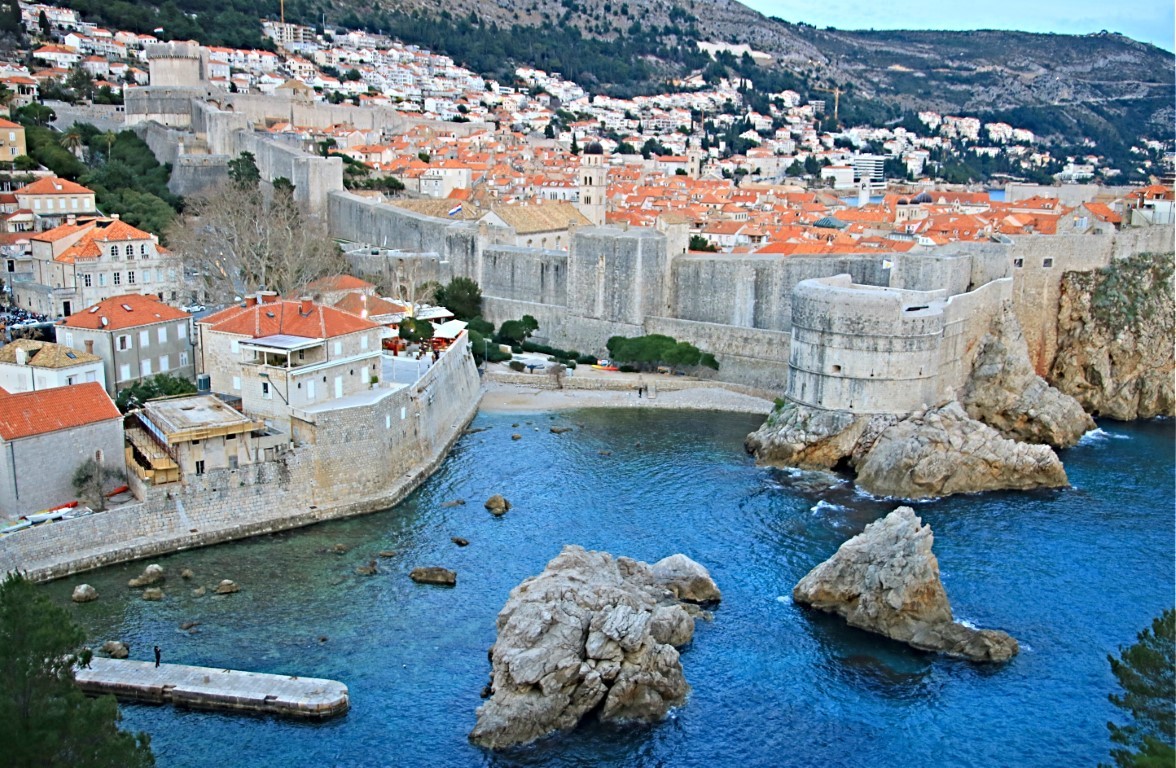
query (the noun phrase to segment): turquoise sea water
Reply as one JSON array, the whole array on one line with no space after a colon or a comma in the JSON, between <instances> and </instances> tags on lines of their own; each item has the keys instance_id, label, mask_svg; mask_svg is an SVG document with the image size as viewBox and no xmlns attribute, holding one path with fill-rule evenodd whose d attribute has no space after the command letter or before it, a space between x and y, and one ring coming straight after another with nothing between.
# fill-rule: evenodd
<instances>
[{"instance_id":1,"label":"turquoise sea water","mask_svg":"<svg viewBox=\"0 0 1176 768\"><path fill-rule=\"evenodd\" d=\"M1004 666L979 666L920 653L793 605L788 597L795 581L894 504L865 497L834 476L756 468L740 446L759 419L733 414L600 410L547 415L481 415L439 472L405 503L387 512L160 558L168 573L165 602L145 602L124 585L145 563L113 567L48 584L47 593L70 610L96 643L114 637L131 642L133 658L148 659L158 643L167 661L339 679L350 686L352 710L343 718L319 724L124 704L124 727L150 732L162 768L227 768L231 766L899 766L1094 765L1107 756L1106 721L1117 716L1105 696L1115 688L1106 658L1174 600L1173 424L1107 424L1064 455L1072 490L952 498L916 507L932 528L944 582L958 619L1008 631L1022 642L1022 654ZM594 725L503 754L486 753L466 741L488 672L495 617L512 586L541 570L566 542L650 561L681 551L709 567L725 600L682 654L691 698L663 724L624 728ZM418 565L443 565L459 572L454 589L414 585L406 574ZM224 577L238 581L243 591L226 597L192 597L194 583L211 586ZM67 601L74 584L95 584L102 599L82 606ZM502 519L487 514L481 502L500 491L515 505ZM373 578L354 573L380 550L395 550ZM185 566L198 576L191 585L176 578ZM575 426L573 433L550 434L551 424ZM177 629L183 621L200 621L193 633ZM451 544L451 535L470 539L466 549ZM338 542L350 549L341 555L325 551Z\"/></svg>"}]
</instances>

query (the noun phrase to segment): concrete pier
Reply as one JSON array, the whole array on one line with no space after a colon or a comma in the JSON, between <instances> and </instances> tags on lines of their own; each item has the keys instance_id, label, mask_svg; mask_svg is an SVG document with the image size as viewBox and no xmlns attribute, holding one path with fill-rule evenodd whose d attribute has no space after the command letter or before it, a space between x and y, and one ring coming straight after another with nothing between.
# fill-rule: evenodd
<instances>
[{"instance_id":1,"label":"concrete pier","mask_svg":"<svg viewBox=\"0 0 1176 768\"><path fill-rule=\"evenodd\" d=\"M349 707L348 687L338 681L172 664L165 664L155 667L155 663L94 657L89 668L75 669L76 684L85 692L92 694L114 694L117 698L160 704L167 703L192 708L218 710L234 710L313 719L324 719L345 713Z\"/></svg>"}]
</instances>

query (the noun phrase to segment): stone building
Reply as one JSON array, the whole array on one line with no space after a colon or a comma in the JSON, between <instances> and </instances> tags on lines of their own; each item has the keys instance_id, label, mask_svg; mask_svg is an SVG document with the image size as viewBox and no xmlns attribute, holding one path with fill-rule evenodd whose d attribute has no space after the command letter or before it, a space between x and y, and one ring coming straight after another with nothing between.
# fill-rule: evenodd
<instances>
[{"instance_id":1,"label":"stone building","mask_svg":"<svg viewBox=\"0 0 1176 768\"><path fill-rule=\"evenodd\" d=\"M102 358L106 380L106 390L112 396L137 381L162 372L188 379L194 379L193 341L190 332L191 315L166 304L154 296L125 294L106 299L61 321L56 330L57 342L68 347L82 346Z\"/></svg>"},{"instance_id":2,"label":"stone building","mask_svg":"<svg viewBox=\"0 0 1176 768\"><path fill-rule=\"evenodd\" d=\"M76 350L63 345L31 339L18 339L0 348L0 388L12 393L34 391L89 382L97 382L105 388L105 376L101 358L93 353Z\"/></svg>"},{"instance_id":3,"label":"stone building","mask_svg":"<svg viewBox=\"0 0 1176 768\"><path fill-rule=\"evenodd\" d=\"M15 194L19 211L29 212L33 216L36 231L50 229L64 222L69 216L96 215L98 212L93 191L77 183L57 177L45 177L37 180L16 190Z\"/></svg>"},{"instance_id":4,"label":"stone building","mask_svg":"<svg viewBox=\"0 0 1176 768\"><path fill-rule=\"evenodd\" d=\"M78 495L72 484L73 473L85 460L93 458L106 466L121 471L123 467L123 437L122 416L111 399L96 381L77 385L15 394L0 393L0 501L0 510L12 517L33 513L75 500Z\"/></svg>"},{"instance_id":5,"label":"stone building","mask_svg":"<svg viewBox=\"0 0 1176 768\"><path fill-rule=\"evenodd\" d=\"M236 470L257 463L274 459L278 451L289 442L289 435L266 429L265 424L245 416L213 395L195 395L186 397L168 398L147 401L127 425L127 465L144 485L161 485L201 476L216 470Z\"/></svg>"},{"instance_id":6,"label":"stone building","mask_svg":"<svg viewBox=\"0 0 1176 768\"><path fill-rule=\"evenodd\" d=\"M381 326L365 319L306 298L297 301L283 300L270 291L247 296L244 302L201 319L197 325L201 370L209 375L212 391L241 398L242 411L253 416L278 420L289 418L293 410L340 399L369 389L381 374Z\"/></svg>"},{"instance_id":7,"label":"stone building","mask_svg":"<svg viewBox=\"0 0 1176 768\"><path fill-rule=\"evenodd\" d=\"M164 301L177 301L182 277L182 267L179 259L160 245L156 236L127 224L116 216L106 219L75 220L72 216L65 224L30 237L32 280L15 284L15 298L18 305L52 317L68 317L75 312L111 297L135 292L154 295Z\"/></svg>"},{"instance_id":8,"label":"stone building","mask_svg":"<svg viewBox=\"0 0 1176 768\"><path fill-rule=\"evenodd\" d=\"M0 119L0 161L11 162L17 157L27 154L25 131L24 126L5 119Z\"/></svg>"}]
</instances>

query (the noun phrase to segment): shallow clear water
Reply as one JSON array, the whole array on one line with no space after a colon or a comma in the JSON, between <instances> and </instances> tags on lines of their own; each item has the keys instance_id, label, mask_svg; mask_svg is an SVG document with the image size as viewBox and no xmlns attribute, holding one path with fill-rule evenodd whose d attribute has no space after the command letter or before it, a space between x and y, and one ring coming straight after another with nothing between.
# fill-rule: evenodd
<instances>
[{"instance_id":1,"label":"shallow clear water","mask_svg":"<svg viewBox=\"0 0 1176 768\"><path fill-rule=\"evenodd\" d=\"M925 655L790 604L794 582L894 504L862 497L838 477L756 468L740 446L759 419L743 415L603 409L550 415L481 415L438 473L405 503L387 512L160 558L169 574L165 602L146 602L124 584L144 563L112 567L45 586L97 641L122 637L141 660L159 643L166 661L333 678L349 684L353 709L343 718L318 724L124 704L124 727L150 732L159 766L200 768L237 766L704 766L1093 765L1107 755L1106 721L1117 715L1105 696L1115 688L1106 658L1173 601L1173 424L1109 424L1063 455L1073 490L953 498L916 508L933 529L943 580L958 618L1013 633L1023 652L1007 665L990 667ZM657 726L620 728L595 725L504 754L487 754L466 741L488 672L495 617L512 586L541 570L566 542L650 561L681 551L707 566L725 595L712 623L702 623L681 659L693 692L686 704ZM459 572L455 589L414 585L406 574L418 565L443 565ZM223 578L235 579L243 591L227 597L192 597L194 583L211 586ZM67 601L74 584L95 584L102 599L82 606ZM515 505L502 519L487 514L481 502L500 491ZM373 578L354 573L380 550L396 550ZM176 578L183 566L197 573L193 585ZM578 426L573 433L550 434L552 424ZM325 551L338 542L350 548L343 556ZM195 632L179 631L182 621L200 621ZM450 543L454 535L471 540L465 549Z\"/></svg>"}]
</instances>

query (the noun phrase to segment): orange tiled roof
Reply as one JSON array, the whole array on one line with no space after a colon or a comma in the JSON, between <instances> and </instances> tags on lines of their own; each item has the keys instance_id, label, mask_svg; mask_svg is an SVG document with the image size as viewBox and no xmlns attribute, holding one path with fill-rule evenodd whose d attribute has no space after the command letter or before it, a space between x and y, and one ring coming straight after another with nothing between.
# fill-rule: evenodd
<instances>
[{"instance_id":1,"label":"orange tiled roof","mask_svg":"<svg viewBox=\"0 0 1176 768\"><path fill-rule=\"evenodd\" d=\"M408 312L410 308L406 306L375 296L370 296L361 293L353 292L345 295L342 299L335 303L334 307L366 319L372 316L387 315Z\"/></svg>"},{"instance_id":2,"label":"orange tiled roof","mask_svg":"<svg viewBox=\"0 0 1176 768\"><path fill-rule=\"evenodd\" d=\"M259 338L279 334L310 338L330 338L380 327L351 313L313 302L309 314L300 313L301 302L281 299L251 306L235 305L200 320L201 325L206 325L213 331Z\"/></svg>"},{"instance_id":3,"label":"orange tiled roof","mask_svg":"<svg viewBox=\"0 0 1176 768\"><path fill-rule=\"evenodd\" d=\"M15 191L17 195L85 194L94 194L92 190L68 180L56 177L46 177L33 182Z\"/></svg>"},{"instance_id":4,"label":"orange tiled roof","mask_svg":"<svg viewBox=\"0 0 1176 768\"><path fill-rule=\"evenodd\" d=\"M371 283L350 275L335 275L320 278L310 283L307 287L313 291L346 291L363 290L375 287Z\"/></svg>"},{"instance_id":5,"label":"orange tiled roof","mask_svg":"<svg viewBox=\"0 0 1176 768\"><path fill-rule=\"evenodd\" d=\"M126 294L106 299L61 321L61 325L74 328L112 331L186 318L190 317L189 313L167 305L153 295Z\"/></svg>"},{"instance_id":6,"label":"orange tiled roof","mask_svg":"<svg viewBox=\"0 0 1176 768\"><path fill-rule=\"evenodd\" d=\"M100 384L95 381L74 385L0 396L0 439L9 441L121 418L118 409Z\"/></svg>"}]
</instances>

